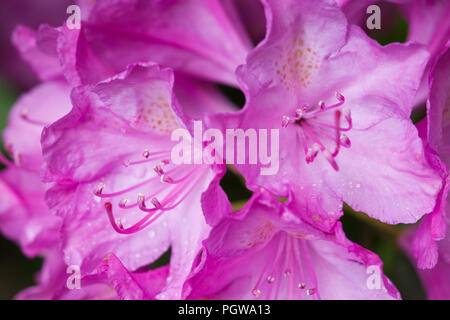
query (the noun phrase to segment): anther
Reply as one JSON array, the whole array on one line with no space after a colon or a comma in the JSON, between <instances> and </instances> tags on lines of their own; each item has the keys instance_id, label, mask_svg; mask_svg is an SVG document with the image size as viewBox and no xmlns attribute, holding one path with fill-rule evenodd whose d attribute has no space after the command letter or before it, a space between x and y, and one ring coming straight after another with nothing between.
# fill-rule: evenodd
<instances>
[{"instance_id":1,"label":"anther","mask_svg":"<svg viewBox=\"0 0 450 320\"><path fill-rule=\"evenodd\" d=\"M164 175L164 171L161 167L160 165L155 165L153 169L154 169L154 170L159 176L163 176Z\"/></svg>"},{"instance_id":2,"label":"anther","mask_svg":"<svg viewBox=\"0 0 450 320\"><path fill-rule=\"evenodd\" d=\"M122 199L119 203L119 207L121 208L125 208L128 203L128 199Z\"/></svg>"},{"instance_id":3,"label":"anther","mask_svg":"<svg viewBox=\"0 0 450 320\"><path fill-rule=\"evenodd\" d=\"M319 145L316 143L315 143L311 146L313 147L308 148L308 150L306 156L306 162L309 163L313 162L317 155L320 150L320 145Z\"/></svg>"},{"instance_id":4,"label":"anther","mask_svg":"<svg viewBox=\"0 0 450 320\"><path fill-rule=\"evenodd\" d=\"M272 276L268 276L267 279L267 281L269 284L274 282L275 280L276 279Z\"/></svg>"},{"instance_id":5,"label":"anther","mask_svg":"<svg viewBox=\"0 0 450 320\"><path fill-rule=\"evenodd\" d=\"M146 208L145 201L145 195L141 193L139 193L137 197L137 202L139 206L139 208L144 208L144 209Z\"/></svg>"},{"instance_id":6,"label":"anther","mask_svg":"<svg viewBox=\"0 0 450 320\"><path fill-rule=\"evenodd\" d=\"M123 162L123 166L125 167L129 167L131 163L131 161L130 160L126 160Z\"/></svg>"},{"instance_id":7,"label":"anther","mask_svg":"<svg viewBox=\"0 0 450 320\"><path fill-rule=\"evenodd\" d=\"M102 196L101 195L105 187L105 184L103 183L99 183L97 186L95 191L94 194L98 196Z\"/></svg>"},{"instance_id":8,"label":"anther","mask_svg":"<svg viewBox=\"0 0 450 320\"><path fill-rule=\"evenodd\" d=\"M116 224L119 229L124 229L122 222L121 222L120 218L116 218L115 221Z\"/></svg>"},{"instance_id":9,"label":"anther","mask_svg":"<svg viewBox=\"0 0 450 320\"><path fill-rule=\"evenodd\" d=\"M344 97L341 93L337 92L336 91L335 95L339 102L343 103L344 101L345 103L345 99Z\"/></svg>"},{"instance_id":10,"label":"anther","mask_svg":"<svg viewBox=\"0 0 450 320\"><path fill-rule=\"evenodd\" d=\"M351 142L349 138L345 134L341 134L340 138L340 142L342 146L347 148L351 147Z\"/></svg>"},{"instance_id":11,"label":"anther","mask_svg":"<svg viewBox=\"0 0 450 320\"><path fill-rule=\"evenodd\" d=\"M152 198L151 201L155 208L159 209L163 207L162 206L160 202L159 202L157 198Z\"/></svg>"},{"instance_id":12,"label":"anther","mask_svg":"<svg viewBox=\"0 0 450 320\"><path fill-rule=\"evenodd\" d=\"M142 155L143 155L144 158L148 159L150 155L150 152L147 150L145 150Z\"/></svg>"},{"instance_id":13,"label":"anther","mask_svg":"<svg viewBox=\"0 0 450 320\"><path fill-rule=\"evenodd\" d=\"M160 179L161 183L173 183L173 179L165 174L162 174Z\"/></svg>"},{"instance_id":14,"label":"anther","mask_svg":"<svg viewBox=\"0 0 450 320\"><path fill-rule=\"evenodd\" d=\"M315 294L316 290L313 288L309 289L308 289L306 293L308 293L306 294L310 296L314 294Z\"/></svg>"},{"instance_id":15,"label":"anther","mask_svg":"<svg viewBox=\"0 0 450 320\"><path fill-rule=\"evenodd\" d=\"M325 108L325 105L324 100L323 102L322 100L318 102L318 107L322 110L326 109Z\"/></svg>"},{"instance_id":16,"label":"anther","mask_svg":"<svg viewBox=\"0 0 450 320\"><path fill-rule=\"evenodd\" d=\"M288 116L283 116L282 119L281 126L284 128L286 128L289 124L291 120L292 119Z\"/></svg>"},{"instance_id":17,"label":"anther","mask_svg":"<svg viewBox=\"0 0 450 320\"><path fill-rule=\"evenodd\" d=\"M307 286L303 283L299 283L298 286L299 289L303 289Z\"/></svg>"}]
</instances>

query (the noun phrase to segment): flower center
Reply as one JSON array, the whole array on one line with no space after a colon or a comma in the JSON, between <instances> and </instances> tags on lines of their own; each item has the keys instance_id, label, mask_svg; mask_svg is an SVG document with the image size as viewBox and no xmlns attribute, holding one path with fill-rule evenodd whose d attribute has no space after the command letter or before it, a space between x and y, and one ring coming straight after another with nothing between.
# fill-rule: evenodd
<instances>
[{"instance_id":1,"label":"flower center","mask_svg":"<svg viewBox=\"0 0 450 320\"><path fill-rule=\"evenodd\" d=\"M304 105L297 109L294 116L284 115L282 119L281 127L285 128L291 124L295 124L298 129L297 133L304 148L305 159L308 164L313 162L316 158L319 152L321 152L333 168L338 172L339 168L335 159L339 153L341 147L350 148L351 142L345 132L352 130L352 121L350 109L341 110L340 107L346 102L344 97L341 93L336 93L337 103L326 107L324 102L320 101L314 106ZM341 124L342 113L347 122L347 126L342 128ZM329 115L333 115L331 119Z\"/></svg>"},{"instance_id":2,"label":"flower center","mask_svg":"<svg viewBox=\"0 0 450 320\"><path fill-rule=\"evenodd\" d=\"M269 259L263 268L255 285L252 290L252 294L257 298L272 299L302 299L307 297L311 297L315 299L321 299L317 287L317 281L306 240L293 237L285 232L281 232L274 237L275 255L273 259ZM267 248L272 250L273 248Z\"/></svg>"}]
</instances>

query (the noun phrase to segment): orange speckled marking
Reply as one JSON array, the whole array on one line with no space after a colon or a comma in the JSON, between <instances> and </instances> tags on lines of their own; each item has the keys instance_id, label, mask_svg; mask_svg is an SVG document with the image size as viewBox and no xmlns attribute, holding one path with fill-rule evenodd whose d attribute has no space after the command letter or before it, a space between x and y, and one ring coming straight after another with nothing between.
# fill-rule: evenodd
<instances>
[{"instance_id":1,"label":"orange speckled marking","mask_svg":"<svg viewBox=\"0 0 450 320\"><path fill-rule=\"evenodd\" d=\"M279 56L279 60L274 62L275 71L278 76L281 83L289 90L295 91L298 86L307 87L312 83L310 79L314 71L320 67L320 58L317 52L311 48L311 45L307 45L303 37L304 31L300 30L290 43L280 48L281 52Z\"/></svg>"}]
</instances>

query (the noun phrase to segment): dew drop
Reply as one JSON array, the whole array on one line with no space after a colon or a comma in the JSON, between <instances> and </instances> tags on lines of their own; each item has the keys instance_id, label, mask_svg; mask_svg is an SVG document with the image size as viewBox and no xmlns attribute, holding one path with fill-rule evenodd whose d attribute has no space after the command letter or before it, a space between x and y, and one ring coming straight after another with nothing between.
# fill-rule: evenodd
<instances>
[{"instance_id":1,"label":"dew drop","mask_svg":"<svg viewBox=\"0 0 450 320\"><path fill-rule=\"evenodd\" d=\"M261 290L257 289L253 289L255 290L252 290L252 294L256 297L257 297L261 294Z\"/></svg>"}]
</instances>

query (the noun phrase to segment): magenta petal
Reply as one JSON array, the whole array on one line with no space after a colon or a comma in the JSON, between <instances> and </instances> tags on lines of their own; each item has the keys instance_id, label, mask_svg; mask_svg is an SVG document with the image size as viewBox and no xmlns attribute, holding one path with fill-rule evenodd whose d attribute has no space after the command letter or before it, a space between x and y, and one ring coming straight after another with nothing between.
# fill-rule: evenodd
<instances>
[{"instance_id":1,"label":"magenta petal","mask_svg":"<svg viewBox=\"0 0 450 320\"><path fill-rule=\"evenodd\" d=\"M12 40L24 60L29 63L29 64L41 80L45 81L60 78L62 77L62 71L57 57L56 46L58 34L58 31L47 25L41 25L37 33L25 26L18 26L14 31L12 38Z\"/></svg>"},{"instance_id":2,"label":"magenta petal","mask_svg":"<svg viewBox=\"0 0 450 320\"><path fill-rule=\"evenodd\" d=\"M210 229L209 223L213 223L230 208L225 195L215 189L225 168L202 165L178 164L172 163L170 152L175 143L170 138L173 129L182 128L184 124L179 117L185 118L184 110L173 93L173 71L152 63L142 63L129 66L125 71L95 85L87 85L76 88L72 95L74 107L69 114L45 129L42 139L44 156L46 161L45 180L54 183L45 196L52 212L63 219L63 242L64 262L69 265L80 265L83 275L88 275L95 269L106 253L113 253L128 270L136 270L153 262L170 247L172 254L168 277L164 287L156 299L179 299L183 297L184 283L190 275L204 239L208 236ZM205 95L192 95L189 100L194 106L197 99L200 105ZM212 213L210 201L220 201L220 207ZM202 203L208 211L208 223L202 209Z\"/></svg>"},{"instance_id":3,"label":"magenta petal","mask_svg":"<svg viewBox=\"0 0 450 320\"><path fill-rule=\"evenodd\" d=\"M248 55L247 64L238 68L238 75L247 100L244 110L236 114L223 116L223 127L235 126L244 129L278 129L280 133L279 171L272 175L260 175L261 164L237 166L247 180L248 187L255 190L261 186L282 197L292 195L302 218L325 230L330 230L341 214L342 202L347 202L357 210L364 210L368 215L389 223L412 223L433 209L442 183L439 173L427 161L422 142L410 119L413 102L429 55L422 46L410 43L381 46L356 27L348 25L342 13L331 1L268 1L266 8L269 32L265 40ZM396 210L391 210L393 203L397 203Z\"/></svg>"},{"instance_id":4,"label":"magenta petal","mask_svg":"<svg viewBox=\"0 0 450 320\"><path fill-rule=\"evenodd\" d=\"M44 201L44 187L40 181L37 173L15 168L3 170L0 175L0 229L5 236L19 243L24 253L29 257L33 257L41 253L56 243L60 238L59 232L60 224L60 219L50 213Z\"/></svg>"},{"instance_id":5,"label":"magenta petal","mask_svg":"<svg viewBox=\"0 0 450 320\"><path fill-rule=\"evenodd\" d=\"M192 290L189 299L207 298L212 299L395 299L400 297L393 284L381 273L382 263L377 256L346 239L340 224L337 224L332 234L326 234L299 220L277 200L266 193L261 193L254 196L242 211L238 212L232 217L225 219L213 229L205 245L207 251L203 269L188 282ZM369 286L369 267L377 270L379 276L377 288Z\"/></svg>"},{"instance_id":6,"label":"magenta petal","mask_svg":"<svg viewBox=\"0 0 450 320\"><path fill-rule=\"evenodd\" d=\"M39 171L42 160L42 153L40 143L41 134L44 126L50 124L67 113L71 108L70 97L70 88L64 81L49 81L41 84L21 96L13 107L9 115L8 124L3 133L3 139L12 156L18 157L19 164Z\"/></svg>"},{"instance_id":7,"label":"magenta petal","mask_svg":"<svg viewBox=\"0 0 450 320\"><path fill-rule=\"evenodd\" d=\"M236 29L221 2L215 0L205 3L194 1L152 2L136 0L126 1L100 1L90 8L88 18L83 24L79 37L75 37L73 31L63 33L77 42L66 46L67 50L77 45L77 52L71 55L73 59L66 59L75 69L83 83L95 83L124 69L128 64L140 61L151 60L180 71L204 78L235 85L234 68L243 63L249 47L242 40L245 36ZM67 44L71 41L63 41Z\"/></svg>"}]
</instances>

